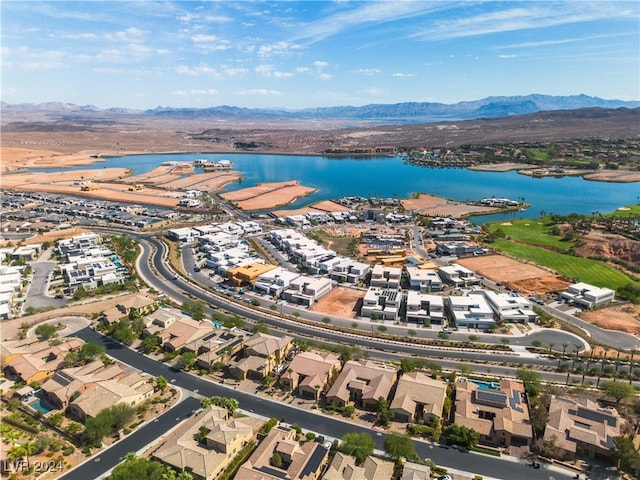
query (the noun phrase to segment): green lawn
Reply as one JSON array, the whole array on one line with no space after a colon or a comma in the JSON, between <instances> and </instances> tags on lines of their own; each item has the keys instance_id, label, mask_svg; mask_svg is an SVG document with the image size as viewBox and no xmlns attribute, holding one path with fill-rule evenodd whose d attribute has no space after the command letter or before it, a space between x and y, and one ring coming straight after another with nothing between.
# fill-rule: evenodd
<instances>
[{"instance_id":1,"label":"green lawn","mask_svg":"<svg viewBox=\"0 0 640 480\"><path fill-rule=\"evenodd\" d=\"M629 210L616 210L611 213L612 216L626 218L630 216L633 217L640 217L640 204L636 205L629 205L622 207Z\"/></svg>"},{"instance_id":2,"label":"green lawn","mask_svg":"<svg viewBox=\"0 0 640 480\"><path fill-rule=\"evenodd\" d=\"M551 235L547 233L554 224L548 217L540 219L522 219L510 221L511 225L503 225L499 223L493 223L485 227L491 232L501 230L507 236L524 243L550 247L564 251L569 249L574 243L567 241L562 241L560 237Z\"/></svg>"},{"instance_id":3,"label":"green lawn","mask_svg":"<svg viewBox=\"0 0 640 480\"><path fill-rule=\"evenodd\" d=\"M629 283L635 283L632 279L623 273L604 263L593 260L563 254L550 251L543 248L519 244L505 240L496 240L492 245L495 249L509 254L517 258L528 260L536 264L550 268L569 279L576 278L580 281L596 286L617 289Z\"/></svg>"}]
</instances>

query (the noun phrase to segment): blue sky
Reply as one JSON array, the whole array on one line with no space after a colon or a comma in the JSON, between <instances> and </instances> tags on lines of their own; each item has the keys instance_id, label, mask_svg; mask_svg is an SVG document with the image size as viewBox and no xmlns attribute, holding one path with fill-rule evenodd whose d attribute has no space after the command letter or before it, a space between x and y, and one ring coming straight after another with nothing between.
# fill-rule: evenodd
<instances>
[{"instance_id":1,"label":"blue sky","mask_svg":"<svg viewBox=\"0 0 640 480\"><path fill-rule=\"evenodd\" d=\"M555 95L585 94L609 99L640 100L640 1L583 1L457 2L439 1L227 1L188 2L184 1L115 1L1 1L2 24L2 100L12 104L57 101L102 107L153 108L157 106L202 107L222 105L295 109L326 106L429 101L451 103L497 95L524 95L532 93Z\"/></svg>"}]
</instances>

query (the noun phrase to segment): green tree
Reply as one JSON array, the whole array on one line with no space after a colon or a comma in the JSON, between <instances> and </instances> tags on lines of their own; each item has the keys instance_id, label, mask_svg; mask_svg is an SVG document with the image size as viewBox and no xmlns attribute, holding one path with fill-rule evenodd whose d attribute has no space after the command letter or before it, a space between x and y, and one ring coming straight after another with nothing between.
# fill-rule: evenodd
<instances>
[{"instance_id":1,"label":"green tree","mask_svg":"<svg viewBox=\"0 0 640 480\"><path fill-rule=\"evenodd\" d=\"M381 426L386 428L394 416L394 412L390 409L390 405L388 400L383 397L379 397L377 404L377 424Z\"/></svg>"},{"instance_id":2,"label":"green tree","mask_svg":"<svg viewBox=\"0 0 640 480\"><path fill-rule=\"evenodd\" d=\"M133 458L127 455L124 462L116 466L113 470L109 478L111 480L129 480L133 479L140 480L151 480L168 479L172 480L176 478L176 472L157 461L144 457L140 457L134 456ZM193 478L189 473L189 477L181 477L184 478Z\"/></svg>"},{"instance_id":3,"label":"green tree","mask_svg":"<svg viewBox=\"0 0 640 480\"><path fill-rule=\"evenodd\" d=\"M386 438L384 442L384 448L387 455L393 459L395 463L399 463L402 458L411 459L416 456L415 445L412 438L407 435L394 432L391 432Z\"/></svg>"},{"instance_id":4,"label":"green tree","mask_svg":"<svg viewBox=\"0 0 640 480\"><path fill-rule=\"evenodd\" d=\"M614 446L611 451L613 459L618 469L633 475L639 471L637 467L640 460L640 452L638 451L630 438L621 436L617 436L613 438Z\"/></svg>"},{"instance_id":5,"label":"green tree","mask_svg":"<svg viewBox=\"0 0 640 480\"><path fill-rule=\"evenodd\" d=\"M190 314L193 319L199 321L206 317L206 305L203 301L199 300L186 301L182 306L182 310Z\"/></svg>"},{"instance_id":6,"label":"green tree","mask_svg":"<svg viewBox=\"0 0 640 480\"><path fill-rule=\"evenodd\" d=\"M186 370L190 369L194 364L196 359L196 352L186 351L181 354L179 362L181 367Z\"/></svg>"},{"instance_id":7,"label":"green tree","mask_svg":"<svg viewBox=\"0 0 640 480\"><path fill-rule=\"evenodd\" d=\"M36 327L35 332L39 337L45 340L49 340L57 336L57 328L55 325L43 323Z\"/></svg>"},{"instance_id":8,"label":"green tree","mask_svg":"<svg viewBox=\"0 0 640 480\"><path fill-rule=\"evenodd\" d=\"M270 331L267 324L266 323L263 319L260 319L254 326L251 330L252 333L259 333L268 334L271 332Z\"/></svg>"},{"instance_id":9,"label":"green tree","mask_svg":"<svg viewBox=\"0 0 640 480\"><path fill-rule=\"evenodd\" d=\"M352 432L344 435L341 440L341 444L339 448L341 452L355 457L358 464L362 464L366 458L372 454L375 448L375 443L373 439L369 434L362 432L363 433Z\"/></svg>"},{"instance_id":10,"label":"green tree","mask_svg":"<svg viewBox=\"0 0 640 480\"><path fill-rule=\"evenodd\" d=\"M479 433L472 429L467 427L456 424L450 424L443 429L443 435L448 444L458 445L467 448L473 448L479 443Z\"/></svg>"},{"instance_id":11,"label":"green tree","mask_svg":"<svg viewBox=\"0 0 640 480\"><path fill-rule=\"evenodd\" d=\"M603 392L608 396L613 397L618 404L624 399L633 396L636 392L635 388L631 385L623 382L606 381L606 382L601 383L600 387Z\"/></svg>"},{"instance_id":12,"label":"green tree","mask_svg":"<svg viewBox=\"0 0 640 480\"><path fill-rule=\"evenodd\" d=\"M142 351L146 354L152 353L158 346L159 345L159 341L157 337L153 335L151 335L146 337L142 340L141 345Z\"/></svg>"},{"instance_id":13,"label":"green tree","mask_svg":"<svg viewBox=\"0 0 640 480\"><path fill-rule=\"evenodd\" d=\"M167 379L163 376L158 376L156 379L156 386L160 391L164 391L168 387L168 383Z\"/></svg>"},{"instance_id":14,"label":"green tree","mask_svg":"<svg viewBox=\"0 0 640 480\"><path fill-rule=\"evenodd\" d=\"M282 457L280 456L278 452L275 452L272 456L270 462L271 465L277 468L281 468L283 463Z\"/></svg>"},{"instance_id":15,"label":"green tree","mask_svg":"<svg viewBox=\"0 0 640 480\"><path fill-rule=\"evenodd\" d=\"M94 342L87 342L82 345L79 356L82 361L87 363L91 361L97 357L105 353L105 347Z\"/></svg>"},{"instance_id":16,"label":"green tree","mask_svg":"<svg viewBox=\"0 0 640 480\"><path fill-rule=\"evenodd\" d=\"M403 374L405 373L409 373L415 371L416 367L416 365L414 361L408 358L403 358L400 363L400 369Z\"/></svg>"},{"instance_id":17,"label":"green tree","mask_svg":"<svg viewBox=\"0 0 640 480\"><path fill-rule=\"evenodd\" d=\"M521 368L517 370L517 378L523 382L526 393L532 397L536 396L540 393L541 387L541 376L539 372L529 369Z\"/></svg>"}]
</instances>

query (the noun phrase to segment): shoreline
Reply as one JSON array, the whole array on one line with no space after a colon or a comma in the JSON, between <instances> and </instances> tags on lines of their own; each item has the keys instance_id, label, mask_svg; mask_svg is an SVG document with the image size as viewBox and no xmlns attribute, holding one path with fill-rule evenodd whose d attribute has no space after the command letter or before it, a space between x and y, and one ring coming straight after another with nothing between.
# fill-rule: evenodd
<instances>
[{"instance_id":1,"label":"shoreline","mask_svg":"<svg viewBox=\"0 0 640 480\"><path fill-rule=\"evenodd\" d=\"M22 149L14 147L2 147L3 157L10 150L17 158L4 162L0 172L4 174L24 173L42 168L71 168L75 166L85 166L97 163L104 163L107 159L131 156L158 155L166 156L175 155L272 155L298 157L304 156L311 157L340 158L350 157L357 158L396 158L401 155L390 156L384 153L376 154L328 154L313 152L296 153L292 152L276 152L259 150L255 151L201 150L195 152L182 150L153 152L136 150L119 152L108 151L103 153L97 153L92 150L83 150L72 153L65 153L47 150ZM566 171L541 175L534 175L533 171L542 168L536 165L504 162L489 164L471 165L462 168L474 171L482 171L503 173L515 170L519 174L537 178L561 178L565 176L578 176L588 181L625 184L629 183L640 182L640 171L620 170L612 170L598 171L590 170ZM24 151L22 158L18 154L20 150ZM39 151L45 154L38 156Z\"/></svg>"}]
</instances>

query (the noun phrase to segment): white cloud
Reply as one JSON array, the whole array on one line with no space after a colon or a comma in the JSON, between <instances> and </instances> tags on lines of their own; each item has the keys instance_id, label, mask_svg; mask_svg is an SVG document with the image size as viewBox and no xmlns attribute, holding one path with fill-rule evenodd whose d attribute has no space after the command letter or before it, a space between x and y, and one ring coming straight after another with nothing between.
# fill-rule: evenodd
<instances>
[{"instance_id":1,"label":"white cloud","mask_svg":"<svg viewBox=\"0 0 640 480\"><path fill-rule=\"evenodd\" d=\"M393 77L404 78L409 77L413 77L416 75L411 73L405 73L397 72L390 75Z\"/></svg>"},{"instance_id":2,"label":"white cloud","mask_svg":"<svg viewBox=\"0 0 640 480\"><path fill-rule=\"evenodd\" d=\"M230 48L230 41L221 39L215 35L198 34L191 37L191 38L197 48L207 51L219 51L226 50Z\"/></svg>"},{"instance_id":3,"label":"white cloud","mask_svg":"<svg viewBox=\"0 0 640 480\"><path fill-rule=\"evenodd\" d=\"M262 57L266 57L276 55L282 55L287 53L291 50L299 49L299 46L285 41L281 41L276 43L263 45L258 48L258 55Z\"/></svg>"},{"instance_id":4,"label":"white cloud","mask_svg":"<svg viewBox=\"0 0 640 480\"><path fill-rule=\"evenodd\" d=\"M311 69L307 67L296 67L296 69L295 69L297 73L307 73L311 71Z\"/></svg>"},{"instance_id":5,"label":"white cloud","mask_svg":"<svg viewBox=\"0 0 640 480\"><path fill-rule=\"evenodd\" d=\"M359 73L368 76L376 75L381 73L381 70L377 68L370 68L366 69L359 69L354 72Z\"/></svg>"},{"instance_id":6,"label":"white cloud","mask_svg":"<svg viewBox=\"0 0 640 480\"><path fill-rule=\"evenodd\" d=\"M314 61L314 66L319 69L325 68L329 66L329 63L325 61Z\"/></svg>"},{"instance_id":7,"label":"white cloud","mask_svg":"<svg viewBox=\"0 0 640 480\"><path fill-rule=\"evenodd\" d=\"M263 64L255 67L255 71L265 77L271 78L288 78L293 77L293 73L287 72L277 71L273 65Z\"/></svg>"},{"instance_id":8,"label":"white cloud","mask_svg":"<svg viewBox=\"0 0 640 480\"><path fill-rule=\"evenodd\" d=\"M174 90L170 93L173 95L179 96L202 95L217 95L219 92L215 89L192 89L190 90Z\"/></svg>"},{"instance_id":9,"label":"white cloud","mask_svg":"<svg viewBox=\"0 0 640 480\"><path fill-rule=\"evenodd\" d=\"M177 74L182 74L192 76L196 76L205 75L215 79L219 79L223 77L216 69L205 64L202 64L197 66L193 67L182 65L177 66L175 70Z\"/></svg>"},{"instance_id":10,"label":"white cloud","mask_svg":"<svg viewBox=\"0 0 640 480\"><path fill-rule=\"evenodd\" d=\"M514 54L500 54L499 57L501 59L506 59L515 58L518 56Z\"/></svg>"},{"instance_id":11,"label":"white cloud","mask_svg":"<svg viewBox=\"0 0 640 480\"><path fill-rule=\"evenodd\" d=\"M126 42L135 42L146 36L147 32L143 30L139 29L135 27L131 27L111 34L106 34L105 38L109 40L116 40Z\"/></svg>"},{"instance_id":12,"label":"white cloud","mask_svg":"<svg viewBox=\"0 0 640 480\"><path fill-rule=\"evenodd\" d=\"M241 96L283 96L282 92L274 90L264 89L247 89L249 90L244 90L233 92L234 95Z\"/></svg>"},{"instance_id":13,"label":"white cloud","mask_svg":"<svg viewBox=\"0 0 640 480\"><path fill-rule=\"evenodd\" d=\"M329 74L325 73L321 73L319 76L321 80L330 80L334 78L334 75Z\"/></svg>"},{"instance_id":14,"label":"white cloud","mask_svg":"<svg viewBox=\"0 0 640 480\"><path fill-rule=\"evenodd\" d=\"M358 91L358 93L362 93L370 95L381 95L385 93L385 90L381 88L377 87L368 87L366 88Z\"/></svg>"}]
</instances>

